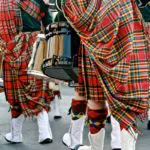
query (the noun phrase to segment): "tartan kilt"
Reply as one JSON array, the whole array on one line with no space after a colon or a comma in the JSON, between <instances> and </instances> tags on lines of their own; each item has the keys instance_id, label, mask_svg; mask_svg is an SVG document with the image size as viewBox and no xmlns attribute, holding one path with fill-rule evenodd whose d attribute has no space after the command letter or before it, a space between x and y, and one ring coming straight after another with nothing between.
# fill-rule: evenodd
<instances>
[{"instance_id":1,"label":"tartan kilt","mask_svg":"<svg viewBox=\"0 0 150 150\"><path fill-rule=\"evenodd\" d=\"M49 88L47 82L37 79L27 74L27 69L29 61L30 61L33 48L33 44L35 41L38 32L22 32L23 24L20 7L28 12L33 17L38 20L40 19L42 15L40 9L40 5L35 5L35 1L32 0L23 2L11 0L6 2L6 0L1 0L0 5L0 45L2 52L4 55L3 67L4 83L4 88L6 96L6 99L10 105L11 109L12 117L17 117L22 113L26 116L36 115L44 109L48 110L50 106L50 102L53 98L53 93Z\"/></svg>"},{"instance_id":2,"label":"tartan kilt","mask_svg":"<svg viewBox=\"0 0 150 150\"><path fill-rule=\"evenodd\" d=\"M145 25L145 32L147 36L148 43L149 55L149 59L150 57L150 22L146 22L144 23Z\"/></svg>"},{"instance_id":3,"label":"tartan kilt","mask_svg":"<svg viewBox=\"0 0 150 150\"><path fill-rule=\"evenodd\" d=\"M147 36L148 46L149 54L148 58L150 58L150 22L145 22L145 32ZM149 110L150 108L150 94L149 96ZM149 94L150 92L150 85L149 87ZM150 81L150 76L149 79Z\"/></svg>"},{"instance_id":4,"label":"tartan kilt","mask_svg":"<svg viewBox=\"0 0 150 150\"><path fill-rule=\"evenodd\" d=\"M88 100L101 101L105 100L104 95L104 93L100 83L95 72L93 68L89 57L88 52L85 48L84 46L80 46L79 50L78 51L78 87L76 87L76 91L78 92L80 96L85 96L87 101Z\"/></svg>"},{"instance_id":5,"label":"tartan kilt","mask_svg":"<svg viewBox=\"0 0 150 150\"><path fill-rule=\"evenodd\" d=\"M6 53L4 58L3 65L4 86L5 90L6 99L10 105L11 107L11 111L13 118L19 116L22 112L25 116L29 116L36 115L43 110L43 108L48 111L50 106L50 102L53 98L53 94L51 90L49 89L48 82L44 81L33 76L27 74L27 68L31 57L32 51L32 47L35 37L36 37L34 33L32 34L28 33L24 34L20 33L22 34L18 35L19 37L23 37L22 49L19 50L22 52L15 61L15 56L12 54ZM18 46L14 46L12 51L17 51L19 52ZM28 47L25 47L27 43ZM26 37L30 37L28 41L28 38ZM21 44L19 41L17 42Z\"/></svg>"}]
</instances>

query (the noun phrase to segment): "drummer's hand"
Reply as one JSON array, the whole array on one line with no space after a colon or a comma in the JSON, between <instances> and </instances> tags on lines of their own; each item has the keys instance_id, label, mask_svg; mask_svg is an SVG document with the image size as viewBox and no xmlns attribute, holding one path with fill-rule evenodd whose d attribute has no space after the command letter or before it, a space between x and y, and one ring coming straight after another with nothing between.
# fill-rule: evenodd
<instances>
[{"instance_id":1,"label":"drummer's hand","mask_svg":"<svg viewBox=\"0 0 150 150\"><path fill-rule=\"evenodd\" d=\"M47 6L50 2L50 0L43 0L46 5L47 3Z\"/></svg>"}]
</instances>

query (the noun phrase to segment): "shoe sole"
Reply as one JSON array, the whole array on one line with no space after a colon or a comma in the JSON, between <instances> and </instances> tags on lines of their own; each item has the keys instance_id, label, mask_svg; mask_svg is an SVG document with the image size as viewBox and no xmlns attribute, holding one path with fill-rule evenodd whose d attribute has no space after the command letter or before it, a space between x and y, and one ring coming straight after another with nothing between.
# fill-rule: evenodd
<instances>
[{"instance_id":1,"label":"shoe sole","mask_svg":"<svg viewBox=\"0 0 150 150\"><path fill-rule=\"evenodd\" d=\"M73 149L70 150L78 150L79 147L84 145L78 145ZM67 144L63 142L65 141L62 140L62 142L65 146L69 148Z\"/></svg>"},{"instance_id":2,"label":"shoe sole","mask_svg":"<svg viewBox=\"0 0 150 150\"><path fill-rule=\"evenodd\" d=\"M49 144L53 142L53 140L48 138L43 141L39 143L41 144Z\"/></svg>"},{"instance_id":3,"label":"shoe sole","mask_svg":"<svg viewBox=\"0 0 150 150\"><path fill-rule=\"evenodd\" d=\"M61 116L54 116L54 119L61 119L63 117Z\"/></svg>"},{"instance_id":4,"label":"shoe sole","mask_svg":"<svg viewBox=\"0 0 150 150\"><path fill-rule=\"evenodd\" d=\"M65 143L64 143L63 139L62 142L67 148L69 146Z\"/></svg>"},{"instance_id":5,"label":"shoe sole","mask_svg":"<svg viewBox=\"0 0 150 150\"><path fill-rule=\"evenodd\" d=\"M5 139L8 143L13 144L19 144L23 142L13 142L7 139L6 140L6 136Z\"/></svg>"}]
</instances>

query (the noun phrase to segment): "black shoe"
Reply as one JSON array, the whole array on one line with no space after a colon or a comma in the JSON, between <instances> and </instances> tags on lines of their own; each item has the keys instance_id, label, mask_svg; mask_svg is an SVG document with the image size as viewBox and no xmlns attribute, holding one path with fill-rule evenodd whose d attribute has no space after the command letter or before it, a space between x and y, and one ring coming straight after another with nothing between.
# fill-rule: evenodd
<instances>
[{"instance_id":1,"label":"black shoe","mask_svg":"<svg viewBox=\"0 0 150 150\"><path fill-rule=\"evenodd\" d=\"M39 143L42 144L48 144L53 142L53 140L49 138L46 139Z\"/></svg>"},{"instance_id":2,"label":"black shoe","mask_svg":"<svg viewBox=\"0 0 150 150\"><path fill-rule=\"evenodd\" d=\"M147 129L150 130L150 120L149 120L147 125Z\"/></svg>"},{"instance_id":3,"label":"black shoe","mask_svg":"<svg viewBox=\"0 0 150 150\"><path fill-rule=\"evenodd\" d=\"M19 144L23 142L15 142L8 140L5 136L5 139L8 143L13 144Z\"/></svg>"},{"instance_id":4,"label":"black shoe","mask_svg":"<svg viewBox=\"0 0 150 150\"><path fill-rule=\"evenodd\" d=\"M54 119L61 119L63 117L61 116L54 116Z\"/></svg>"},{"instance_id":5,"label":"black shoe","mask_svg":"<svg viewBox=\"0 0 150 150\"><path fill-rule=\"evenodd\" d=\"M115 149L111 149L114 150L121 150L121 148L113 148Z\"/></svg>"}]
</instances>

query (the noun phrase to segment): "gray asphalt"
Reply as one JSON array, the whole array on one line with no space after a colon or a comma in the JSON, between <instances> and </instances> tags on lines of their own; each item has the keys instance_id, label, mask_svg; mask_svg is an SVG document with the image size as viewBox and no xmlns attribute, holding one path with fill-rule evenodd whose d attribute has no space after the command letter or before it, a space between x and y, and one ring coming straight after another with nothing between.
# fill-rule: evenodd
<instances>
[{"instance_id":1,"label":"gray asphalt","mask_svg":"<svg viewBox=\"0 0 150 150\"><path fill-rule=\"evenodd\" d=\"M5 141L3 136L8 132L10 131L10 113L8 112L9 106L6 102L5 99L4 93L0 93L0 150L51 150L70 150L62 144L62 137L65 132L68 131L70 119L70 116L67 115L68 109L70 107L71 99L73 95L73 88L65 87L67 86L61 88L62 96L61 107L61 111L63 118L56 120L53 119L53 112L49 113L50 124L52 129L53 135L53 144L41 145L38 142L38 129L36 121L36 118L30 118L26 120L23 126L23 143L21 144L10 144ZM141 131L142 131L143 135L140 135L137 142L136 150L150 150L150 130L147 130L146 125L147 127L147 121L145 121L142 125L140 122L139 127ZM110 143L110 139L111 125L107 123L106 128L106 133L104 150L111 150ZM85 127L84 134L84 144L88 144L88 141L87 137L88 131L87 127Z\"/></svg>"}]
</instances>

